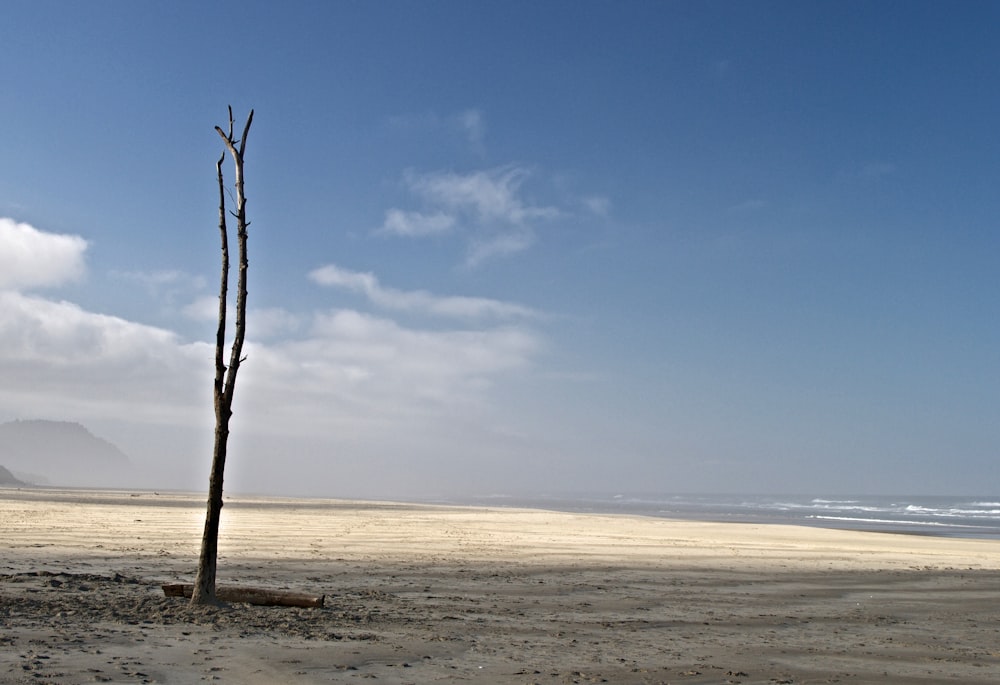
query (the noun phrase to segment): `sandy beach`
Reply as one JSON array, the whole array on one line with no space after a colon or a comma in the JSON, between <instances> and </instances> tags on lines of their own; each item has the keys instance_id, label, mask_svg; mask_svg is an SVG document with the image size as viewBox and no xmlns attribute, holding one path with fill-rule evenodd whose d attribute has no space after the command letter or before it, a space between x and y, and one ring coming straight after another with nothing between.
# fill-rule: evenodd
<instances>
[{"instance_id":1,"label":"sandy beach","mask_svg":"<svg viewBox=\"0 0 1000 685\"><path fill-rule=\"evenodd\" d=\"M855 532L772 525L724 524L522 510L248 497L227 497L220 543L219 583L326 595L324 608L260 607L240 604L192 609L185 600L164 597L161 583L192 582L204 513L202 495L139 492L0 489L0 683L332 683L815 683L994 683L1000 681L1000 542Z\"/></svg>"}]
</instances>

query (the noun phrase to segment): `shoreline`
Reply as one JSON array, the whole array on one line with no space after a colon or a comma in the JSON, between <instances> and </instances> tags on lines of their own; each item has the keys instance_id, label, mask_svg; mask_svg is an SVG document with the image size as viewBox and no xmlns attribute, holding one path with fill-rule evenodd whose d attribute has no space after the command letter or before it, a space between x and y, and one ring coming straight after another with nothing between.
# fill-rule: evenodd
<instances>
[{"instance_id":1,"label":"shoreline","mask_svg":"<svg viewBox=\"0 0 1000 685\"><path fill-rule=\"evenodd\" d=\"M235 502L260 501L293 503L303 507L328 506L332 503L381 504L385 505L459 507L546 511L554 513L635 516L669 520L727 524L786 525L823 529L947 538L1000 541L1000 497L888 496L859 496L871 500L891 501L966 500L979 507L988 504L993 508L972 512L978 518L962 520L953 509L938 515L924 513L915 519L908 509L923 507L908 505L906 517L878 518L865 507L859 508L867 514L842 515L803 512L801 504L764 508L752 501L814 501L829 505L836 501L812 495L681 495L639 496L638 500L616 496L586 494L577 496L491 496L456 498L435 497L391 499L381 498L337 498L321 496L268 495L259 493L226 493L225 500ZM146 489L142 488L102 488L38 485L18 486L0 485L0 491L20 491L28 498L34 490L44 499L81 495L105 493L111 498L125 493L136 498L145 495L161 495L204 501L206 493L199 491ZM841 499L856 506L858 500ZM705 500L714 502L706 507Z\"/></svg>"},{"instance_id":2,"label":"shoreline","mask_svg":"<svg viewBox=\"0 0 1000 685\"><path fill-rule=\"evenodd\" d=\"M185 600L164 597L159 584L193 580L205 506L198 494L60 490L45 497L0 489L0 682L97 682L351 683L370 678L383 683L465 682L537 684L604 682L630 684L682 683L992 683L1000 679L993 600L1000 591L1000 542L834 530L794 526L708 523L623 515L575 514L539 510L257 497L227 497L220 540L219 583L327 595L322 609L248 606L190 607Z\"/></svg>"},{"instance_id":3,"label":"shoreline","mask_svg":"<svg viewBox=\"0 0 1000 685\"><path fill-rule=\"evenodd\" d=\"M838 496L810 494L647 494L617 495L592 493L573 496L495 497L436 500L445 503L501 506L506 502L512 506L578 513L637 514L662 518L729 523L780 524L849 530L964 538L1000 540L1000 497L995 496L859 495Z\"/></svg>"}]
</instances>

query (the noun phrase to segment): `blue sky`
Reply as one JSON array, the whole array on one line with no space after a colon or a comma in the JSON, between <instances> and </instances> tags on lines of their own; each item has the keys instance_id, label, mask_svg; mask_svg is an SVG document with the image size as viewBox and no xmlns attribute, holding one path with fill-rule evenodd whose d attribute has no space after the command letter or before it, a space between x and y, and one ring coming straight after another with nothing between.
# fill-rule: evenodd
<instances>
[{"instance_id":1,"label":"blue sky","mask_svg":"<svg viewBox=\"0 0 1000 685\"><path fill-rule=\"evenodd\" d=\"M339 496L384 496L602 491L872 493L981 493L995 490L1000 452L1000 238L1000 178L998 6L993 3L719 2L574 2L58 3L7 2L0 40L0 292L0 417L77 420L126 449L150 484L200 488L210 462L212 321L219 266L214 163L222 148L215 132L232 104L238 127L254 107L246 169L250 238L250 344L238 387L228 479L233 489Z\"/></svg>"}]
</instances>

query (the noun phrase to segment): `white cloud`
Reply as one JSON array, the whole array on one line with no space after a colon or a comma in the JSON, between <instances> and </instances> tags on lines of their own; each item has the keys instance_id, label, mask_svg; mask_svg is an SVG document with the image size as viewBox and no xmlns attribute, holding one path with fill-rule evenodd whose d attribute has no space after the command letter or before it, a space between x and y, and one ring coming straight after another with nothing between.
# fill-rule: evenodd
<instances>
[{"instance_id":1,"label":"white cloud","mask_svg":"<svg viewBox=\"0 0 1000 685\"><path fill-rule=\"evenodd\" d=\"M381 290L376 277L371 272L357 272L341 268L334 265L328 265L310 272L309 279L319 284L344 287L354 291L377 297Z\"/></svg>"},{"instance_id":2,"label":"white cloud","mask_svg":"<svg viewBox=\"0 0 1000 685\"><path fill-rule=\"evenodd\" d=\"M198 321L217 321L219 309L219 295L207 295L199 297L187 305L182 308L182 314L191 319Z\"/></svg>"},{"instance_id":3,"label":"white cloud","mask_svg":"<svg viewBox=\"0 0 1000 685\"><path fill-rule=\"evenodd\" d=\"M0 218L0 288L22 289L58 285L78 280L85 274L84 254L87 248L87 241L78 236L47 233L39 230L26 223L19 223L9 218Z\"/></svg>"},{"instance_id":4,"label":"white cloud","mask_svg":"<svg viewBox=\"0 0 1000 685\"><path fill-rule=\"evenodd\" d=\"M302 321L301 317L282 308L254 308L247 312L247 336L257 339L279 337L285 337L296 332L301 327Z\"/></svg>"},{"instance_id":5,"label":"white cloud","mask_svg":"<svg viewBox=\"0 0 1000 685\"><path fill-rule=\"evenodd\" d=\"M195 381L201 371L208 377L211 357L208 347L197 344L183 344L169 331L83 310L75 304L11 292L0 293L0 373L5 379L0 395L18 416L47 416L67 412L82 416L101 414L124 416L156 422L167 422L189 415L198 395L209 386Z\"/></svg>"},{"instance_id":6,"label":"white cloud","mask_svg":"<svg viewBox=\"0 0 1000 685\"><path fill-rule=\"evenodd\" d=\"M454 217L442 212L427 214L411 211L407 212L397 209L391 209L386 212L386 216L383 226L378 232L402 236L417 237L448 233L454 226L456 221Z\"/></svg>"},{"instance_id":7,"label":"white cloud","mask_svg":"<svg viewBox=\"0 0 1000 685\"><path fill-rule=\"evenodd\" d=\"M86 312L74 304L62 301L57 302L13 292L0 293L0 334L4 342L4 354L7 359L16 358L30 361L44 358L58 364L75 364L96 362L140 349L145 343L157 348L171 341L174 335L161 329L132 323L116 317Z\"/></svg>"},{"instance_id":8,"label":"white cloud","mask_svg":"<svg viewBox=\"0 0 1000 685\"><path fill-rule=\"evenodd\" d=\"M448 317L471 319L489 317L506 319L518 317L538 317L538 312L521 305L485 298L454 296L437 296L422 290L404 291L382 286L374 274L353 271L330 264L312 271L308 278L321 285L335 286L363 294L374 304L389 309Z\"/></svg>"}]
</instances>

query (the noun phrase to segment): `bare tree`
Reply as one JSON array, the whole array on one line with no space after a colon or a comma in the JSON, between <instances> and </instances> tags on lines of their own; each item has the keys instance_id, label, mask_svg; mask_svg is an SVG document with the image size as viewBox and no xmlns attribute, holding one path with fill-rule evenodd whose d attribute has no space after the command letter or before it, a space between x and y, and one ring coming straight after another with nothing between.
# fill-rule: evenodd
<instances>
[{"instance_id":1,"label":"bare tree","mask_svg":"<svg viewBox=\"0 0 1000 685\"><path fill-rule=\"evenodd\" d=\"M222 153L216 165L219 191L219 228L221 236L222 261L215 363L214 398L216 425L206 518L197 573L191 597L191 604L216 604L216 575L219 527L223 502L223 483L233 397L238 370L243 361L242 350L245 337L247 286L247 241L246 198L244 192L244 151L253 116L253 109L249 114L240 139L233 139L233 108L229 107L229 120L228 133L215 126L233 160L235 168L235 211L231 212L237 222L237 237L239 249L239 265L235 328L228 369L225 363L225 348L229 275L229 256L226 199L222 169L226 153Z\"/></svg>"}]
</instances>

